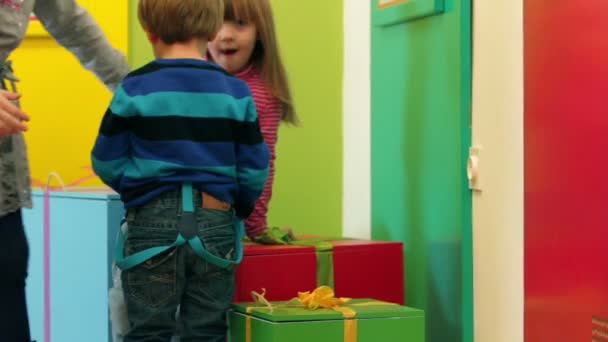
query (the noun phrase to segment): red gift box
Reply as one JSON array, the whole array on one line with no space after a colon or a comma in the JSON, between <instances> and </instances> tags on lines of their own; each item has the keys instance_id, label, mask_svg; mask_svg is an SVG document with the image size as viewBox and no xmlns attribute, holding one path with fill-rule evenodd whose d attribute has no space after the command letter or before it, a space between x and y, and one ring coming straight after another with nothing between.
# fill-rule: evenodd
<instances>
[{"instance_id":1,"label":"red gift box","mask_svg":"<svg viewBox=\"0 0 608 342\"><path fill-rule=\"evenodd\" d=\"M266 299L275 301L289 300L297 296L298 292L311 290L321 285L329 285L335 289L336 296L356 298L373 298L403 305L405 301L403 247L401 242L358 240L333 240L315 243L316 246L302 245L276 245L244 244L244 257L236 272L235 302L243 302L252 301L251 292L266 289Z\"/></svg>"}]
</instances>

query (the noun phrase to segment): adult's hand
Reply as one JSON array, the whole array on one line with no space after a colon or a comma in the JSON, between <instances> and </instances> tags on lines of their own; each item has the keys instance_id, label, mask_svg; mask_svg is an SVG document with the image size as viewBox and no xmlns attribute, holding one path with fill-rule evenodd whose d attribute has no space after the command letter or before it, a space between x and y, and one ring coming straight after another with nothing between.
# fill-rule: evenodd
<instances>
[{"instance_id":1,"label":"adult's hand","mask_svg":"<svg viewBox=\"0 0 608 342\"><path fill-rule=\"evenodd\" d=\"M17 106L12 101L18 100L21 96L20 94L9 92L4 90L0 90L0 136L4 136L27 130L27 126L22 121L29 121L29 117Z\"/></svg>"}]
</instances>

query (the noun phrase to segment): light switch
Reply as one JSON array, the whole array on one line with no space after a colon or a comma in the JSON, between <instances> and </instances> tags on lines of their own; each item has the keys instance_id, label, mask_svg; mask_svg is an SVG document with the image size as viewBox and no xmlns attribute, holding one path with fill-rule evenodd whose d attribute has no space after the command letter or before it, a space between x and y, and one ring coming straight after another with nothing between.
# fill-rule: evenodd
<instances>
[{"instance_id":1,"label":"light switch","mask_svg":"<svg viewBox=\"0 0 608 342\"><path fill-rule=\"evenodd\" d=\"M482 148L481 146L473 146L469 148L469 156L467 162L467 176L469 184L469 189L477 191L482 191L481 173L480 160Z\"/></svg>"}]
</instances>

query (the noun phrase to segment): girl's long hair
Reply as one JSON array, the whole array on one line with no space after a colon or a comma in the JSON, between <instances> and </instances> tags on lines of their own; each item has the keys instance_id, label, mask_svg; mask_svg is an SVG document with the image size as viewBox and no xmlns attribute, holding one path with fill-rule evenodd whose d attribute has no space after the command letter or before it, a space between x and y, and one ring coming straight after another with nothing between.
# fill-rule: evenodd
<instances>
[{"instance_id":1,"label":"girl's long hair","mask_svg":"<svg viewBox=\"0 0 608 342\"><path fill-rule=\"evenodd\" d=\"M243 20L254 24L256 28L258 36L256 44L251 59L254 66L260 71L262 78L271 92L282 104L282 121L292 124L297 125L299 120L295 112L293 101L290 90L286 71L282 62L279 51L273 15L269 0L225 0L225 10L224 21L236 21Z\"/></svg>"}]
</instances>

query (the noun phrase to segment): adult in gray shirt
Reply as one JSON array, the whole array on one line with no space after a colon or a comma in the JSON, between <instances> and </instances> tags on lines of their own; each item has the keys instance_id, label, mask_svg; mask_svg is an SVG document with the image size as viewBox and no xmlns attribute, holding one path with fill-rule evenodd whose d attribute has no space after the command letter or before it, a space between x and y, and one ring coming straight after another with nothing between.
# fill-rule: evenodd
<instances>
[{"instance_id":1,"label":"adult in gray shirt","mask_svg":"<svg viewBox=\"0 0 608 342\"><path fill-rule=\"evenodd\" d=\"M63 46L75 54L84 67L94 72L100 80L112 89L119 83L129 70L127 63L123 55L111 46L103 33L89 14L72 0L0 0L0 73L4 90L0 91L0 268L3 274L0 283L0 341L29 342L30 337L25 298L25 280L27 275L28 247L21 218L21 208L31 207L30 182L26 149L22 133L27 129L26 124L28 117L16 106L17 94L7 91L7 86L12 78L12 70L7 60L11 52L19 46L25 34L31 13L35 14L49 33Z\"/></svg>"}]
</instances>

